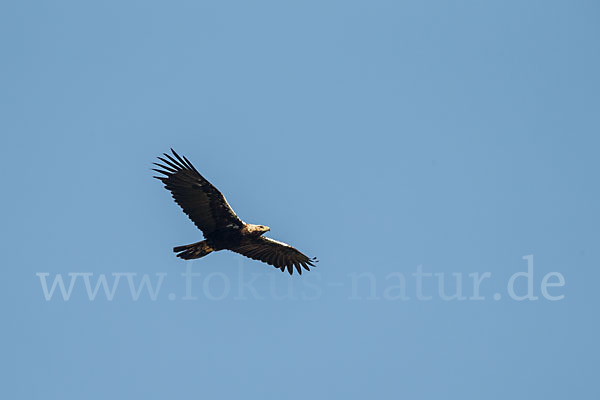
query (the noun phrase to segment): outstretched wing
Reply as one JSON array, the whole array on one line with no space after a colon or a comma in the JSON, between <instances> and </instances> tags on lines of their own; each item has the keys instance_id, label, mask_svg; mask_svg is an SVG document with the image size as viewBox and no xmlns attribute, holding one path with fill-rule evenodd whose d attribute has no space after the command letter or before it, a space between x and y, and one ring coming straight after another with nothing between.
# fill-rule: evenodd
<instances>
[{"instance_id":1,"label":"outstretched wing","mask_svg":"<svg viewBox=\"0 0 600 400\"><path fill-rule=\"evenodd\" d=\"M266 237L261 236L252 238L245 238L239 246L229 249L252 259L261 261L280 269L284 271L287 267L287 271L292 275L294 266L300 275L302 272L301 266L308 271L310 266L314 267L314 262L317 262L316 257L311 259L293 247L285 243L274 240Z\"/></svg>"},{"instance_id":2,"label":"outstretched wing","mask_svg":"<svg viewBox=\"0 0 600 400\"><path fill-rule=\"evenodd\" d=\"M154 176L165 184L165 188L170 191L175 201L202 232L206 236L218 229L232 224L242 226L243 222L239 219L227 202L224 196L210 182L205 179L185 157L181 157L171 148L174 157L165 153L165 158L159 157L163 164L153 163L162 169L152 169L166 176Z\"/></svg>"}]
</instances>

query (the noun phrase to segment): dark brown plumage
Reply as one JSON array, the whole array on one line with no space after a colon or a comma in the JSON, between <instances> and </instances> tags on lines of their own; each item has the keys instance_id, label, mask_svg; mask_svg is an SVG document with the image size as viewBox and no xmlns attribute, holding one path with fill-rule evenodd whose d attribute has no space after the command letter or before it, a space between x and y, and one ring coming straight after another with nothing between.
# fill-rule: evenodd
<instances>
[{"instance_id":1,"label":"dark brown plumage","mask_svg":"<svg viewBox=\"0 0 600 400\"><path fill-rule=\"evenodd\" d=\"M292 274L294 268L301 274L303 268L309 271L309 266L314 266L315 258L310 258L290 245L262 236L271 229L262 225L247 224L238 217L229 205L222 193L201 175L185 157L181 157L172 149L173 156L165 153L164 157L158 157L162 163L153 163L162 169L152 169L165 176L154 176L165 184L165 188L170 191L175 201L183 210L193 222L204 234L205 240L195 243L177 247L173 249L181 259L194 259L202 257L212 252L226 249L236 252L252 259L261 261Z\"/></svg>"}]
</instances>

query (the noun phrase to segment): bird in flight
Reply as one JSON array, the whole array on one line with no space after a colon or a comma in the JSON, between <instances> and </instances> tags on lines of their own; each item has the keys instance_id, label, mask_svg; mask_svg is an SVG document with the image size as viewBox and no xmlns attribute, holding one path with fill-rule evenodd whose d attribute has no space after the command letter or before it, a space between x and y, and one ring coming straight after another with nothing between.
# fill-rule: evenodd
<instances>
[{"instance_id":1,"label":"bird in flight","mask_svg":"<svg viewBox=\"0 0 600 400\"><path fill-rule=\"evenodd\" d=\"M195 243L176 247L172 250L181 258L186 260L201 258L212 252L222 250L230 250L252 259L261 261L292 274L295 268L300 275L303 268L307 270L317 262L316 258L310 258L288 244L271 239L262 235L270 230L268 226L249 224L244 222L238 217L230 206L222 193L199 173L193 165L184 157L180 156L171 148L172 156L164 152L164 157L157 157L162 163L153 163L161 169L152 169L163 175L154 177L164 183L166 189L170 191L175 201L195 224L203 233L205 240Z\"/></svg>"}]
</instances>

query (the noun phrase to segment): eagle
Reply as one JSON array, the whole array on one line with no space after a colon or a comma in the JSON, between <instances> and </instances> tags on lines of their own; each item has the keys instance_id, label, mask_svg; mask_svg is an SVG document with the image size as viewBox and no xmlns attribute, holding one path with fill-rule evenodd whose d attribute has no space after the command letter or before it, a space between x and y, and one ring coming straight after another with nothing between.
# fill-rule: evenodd
<instances>
[{"instance_id":1,"label":"eagle","mask_svg":"<svg viewBox=\"0 0 600 400\"><path fill-rule=\"evenodd\" d=\"M152 163L161 169L151 168L162 175L153 177L163 182L165 188L170 191L175 201L203 234L205 240L186 245L174 247L173 250L179 258L186 260L201 258L212 252L222 250L230 250L252 259L262 261L283 271L287 270L292 276L294 267L300 275L303 267L306 271L317 262L317 258L310 258L295 248L285 243L266 237L261 235L271 230L266 226L246 223L239 218L230 206L222 193L199 173L185 156L180 156L171 148L172 155L163 152L164 157L157 157L163 163Z\"/></svg>"}]
</instances>

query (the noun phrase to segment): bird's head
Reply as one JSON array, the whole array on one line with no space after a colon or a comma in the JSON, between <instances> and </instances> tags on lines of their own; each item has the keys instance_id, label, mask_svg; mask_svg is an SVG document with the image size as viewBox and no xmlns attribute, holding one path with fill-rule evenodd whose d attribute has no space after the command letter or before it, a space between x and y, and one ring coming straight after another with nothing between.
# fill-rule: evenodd
<instances>
[{"instance_id":1,"label":"bird's head","mask_svg":"<svg viewBox=\"0 0 600 400\"><path fill-rule=\"evenodd\" d=\"M260 236L269 231L271 231L270 230L269 226L248 224L248 231L253 234L257 236Z\"/></svg>"},{"instance_id":2,"label":"bird's head","mask_svg":"<svg viewBox=\"0 0 600 400\"><path fill-rule=\"evenodd\" d=\"M260 225L258 226L260 234L261 235L269 231L270 231L270 227L262 225Z\"/></svg>"}]
</instances>

